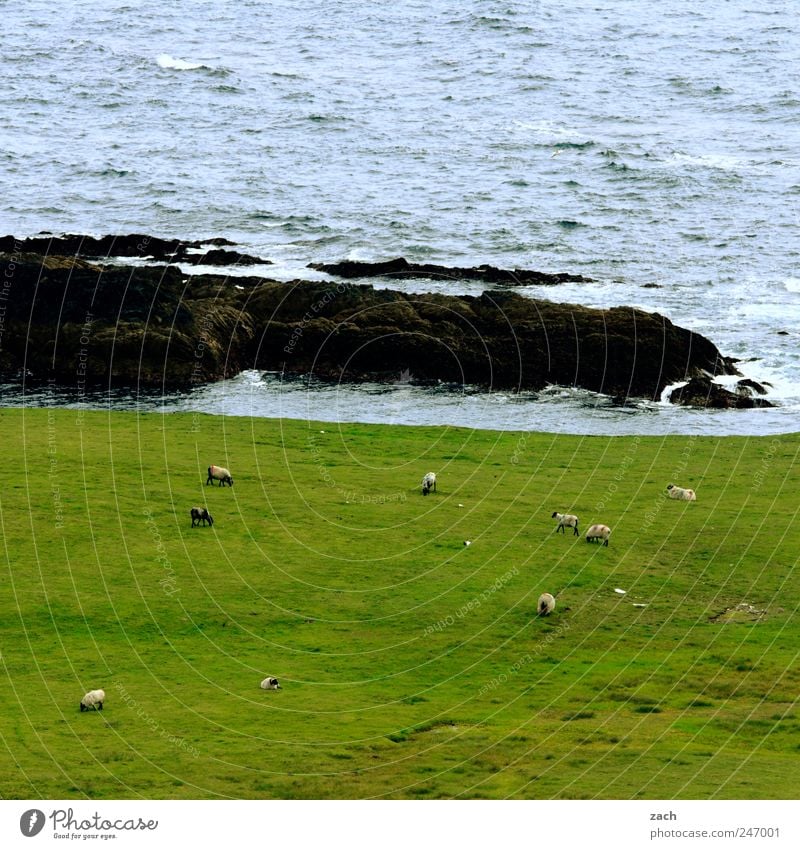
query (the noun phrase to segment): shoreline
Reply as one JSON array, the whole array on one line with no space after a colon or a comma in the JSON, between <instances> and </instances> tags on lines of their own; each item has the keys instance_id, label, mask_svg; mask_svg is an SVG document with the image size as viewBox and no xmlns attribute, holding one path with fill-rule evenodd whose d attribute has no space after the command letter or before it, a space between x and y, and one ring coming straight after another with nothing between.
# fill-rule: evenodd
<instances>
[{"instance_id":1,"label":"shoreline","mask_svg":"<svg viewBox=\"0 0 800 849\"><path fill-rule=\"evenodd\" d=\"M673 437L723 439L772 439L800 434L795 411L786 409L735 411L720 410L706 411L693 411L662 405L660 410L628 411L620 421L605 417L613 415L616 408L612 405L595 409L597 422L593 428L566 430L553 427L529 428L512 421L506 427L483 422L473 423L477 415L467 408L460 420L402 421L372 418L326 418L323 411L331 406L322 399L314 411L319 415L303 416L299 403L286 415L253 412L242 407L234 410L224 408L225 398L218 409L194 407L179 408L172 402L148 405L140 399L130 399L128 407L99 403L90 406L86 402L54 403L18 403L6 404L0 395L0 416L4 410L70 410L83 415L87 413L176 416L246 419L268 422L308 423L309 425L346 426L354 425L367 427L415 429L463 430L477 433L514 434L526 439L536 434L558 437L610 437L616 439L661 439ZM677 414L686 422L686 416L700 423L693 428L663 430L627 429L627 422L638 416L638 420L650 422L659 412ZM754 432L752 426L753 418L787 420L785 429L774 427ZM719 433L720 425L738 422L742 428ZM550 407L554 401L540 401L532 403ZM702 428L702 422L709 422L707 430ZM363 395L364 388L353 390Z\"/></svg>"}]
</instances>

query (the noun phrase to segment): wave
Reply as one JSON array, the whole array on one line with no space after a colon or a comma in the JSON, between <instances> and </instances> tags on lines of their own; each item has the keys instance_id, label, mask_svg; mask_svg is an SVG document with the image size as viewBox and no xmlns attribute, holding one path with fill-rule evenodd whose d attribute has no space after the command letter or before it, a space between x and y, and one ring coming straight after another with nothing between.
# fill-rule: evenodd
<instances>
[{"instance_id":1,"label":"wave","mask_svg":"<svg viewBox=\"0 0 800 849\"><path fill-rule=\"evenodd\" d=\"M581 142L557 141L553 146L557 151L572 150L585 150L594 146L596 142L589 140Z\"/></svg>"},{"instance_id":2,"label":"wave","mask_svg":"<svg viewBox=\"0 0 800 849\"><path fill-rule=\"evenodd\" d=\"M745 166L744 160L736 156L721 154L706 154L694 155L683 153L674 153L672 157L673 162L683 165L727 171L734 171Z\"/></svg>"},{"instance_id":3,"label":"wave","mask_svg":"<svg viewBox=\"0 0 800 849\"><path fill-rule=\"evenodd\" d=\"M548 121L531 122L518 120L514 120L513 125L518 129L531 132L536 142L565 150L581 150L591 148L595 143L593 139L586 139L585 135L574 129Z\"/></svg>"},{"instance_id":4,"label":"wave","mask_svg":"<svg viewBox=\"0 0 800 849\"><path fill-rule=\"evenodd\" d=\"M168 54L161 54L157 56L156 61L159 67L170 70L195 70L202 69L215 70L209 66L202 63L191 62L173 57Z\"/></svg>"},{"instance_id":5,"label":"wave","mask_svg":"<svg viewBox=\"0 0 800 849\"><path fill-rule=\"evenodd\" d=\"M305 75L297 71L283 68L274 68L266 72L268 75L274 77L290 79L308 79Z\"/></svg>"}]
</instances>

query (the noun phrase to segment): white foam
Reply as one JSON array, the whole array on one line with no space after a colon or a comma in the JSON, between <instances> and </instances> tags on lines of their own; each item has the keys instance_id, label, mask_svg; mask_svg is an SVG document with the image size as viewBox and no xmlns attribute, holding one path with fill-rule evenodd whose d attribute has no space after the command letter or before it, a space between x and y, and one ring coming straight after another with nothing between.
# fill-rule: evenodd
<instances>
[{"instance_id":1,"label":"white foam","mask_svg":"<svg viewBox=\"0 0 800 849\"><path fill-rule=\"evenodd\" d=\"M145 267L162 264L162 260L155 260L153 256L132 257L126 256L120 256L118 257L112 257L100 258L93 260L95 264L112 267L117 266L140 267Z\"/></svg>"},{"instance_id":2,"label":"white foam","mask_svg":"<svg viewBox=\"0 0 800 849\"><path fill-rule=\"evenodd\" d=\"M265 229L272 229L284 227L289 225L293 222L287 219L288 220L280 220L272 222L267 222L263 221L259 222L259 226Z\"/></svg>"},{"instance_id":3,"label":"white foam","mask_svg":"<svg viewBox=\"0 0 800 849\"><path fill-rule=\"evenodd\" d=\"M789 292L796 293L800 293L800 278L791 277L784 281L784 285L785 289Z\"/></svg>"},{"instance_id":4,"label":"white foam","mask_svg":"<svg viewBox=\"0 0 800 849\"><path fill-rule=\"evenodd\" d=\"M713 379L714 384L721 386L729 391L735 391L739 381L744 378L740 375L716 375Z\"/></svg>"},{"instance_id":5,"label":"white foam","mask_svg":"<svg viewBox=\"0 0 800 849\"><path fill-rule=\"evenodd\" d=\"M178 70L194 70L209 67L201 63L190 62L170 56L169 54L160 54L156 60L157 64L163 69Z\"/></svg>"},{"instance_id":6,"label":"white foam","mask_svg":"<svg viewBox=\"0 0 800 849\"><path fill-rule=\"evenodd\" d=\"M374 252L368 249L359 247L353 247L346 253L346 260L354 262L370 262L377 261Z\"/></svg>"},{"instance_id":7,"label":"white foam","mask_svg":"<svg viewBox=\"0 0 800 849\"><path fill-rule=\"evenodd\" d=\"M673 392L684 387L688 384L688 380L674 383L667 386L663 389L659 400L659 404L671 408L674 406L669 400L669 398Z\"/></svg>"},{"instance_id":8,"label":"white foam","mask_svg":"<svg viewBox=\"0 0 800 849\"><path fill-rule=\"evenodd\" d=\"M181 272L187 276L208 275L212 275L230 277L266 277L264 270L272 267L268 265L206 265L199 263L195 265L183 263L175 263Z\"/></svg>"},{"instance_id":9,"label":"white foam","mask_svg":"<svg viewBox=\"0 0 800 849\"><path fill-rule=\"evenodd\" d=\"M719 154L712 154L694 155L679 153L674 153L672 159L676 162L689 165L693 165L721 170L734 170L740 168L746 164L743 160L734 156Z\"/></svg>"},{"instance_id":10,"label":"white foam","mask_svg":"<svg viewBox=\"0 0 800 849\"><path fill-rule=\"evenodd\" d=\"M548 121L529 122L516 120L512 123L521 130L530 131L537 140L541 142L555 144L561 143L576 144L585 144L589 142L585 135L571 128Z\"/></svg>"}]
</instances>

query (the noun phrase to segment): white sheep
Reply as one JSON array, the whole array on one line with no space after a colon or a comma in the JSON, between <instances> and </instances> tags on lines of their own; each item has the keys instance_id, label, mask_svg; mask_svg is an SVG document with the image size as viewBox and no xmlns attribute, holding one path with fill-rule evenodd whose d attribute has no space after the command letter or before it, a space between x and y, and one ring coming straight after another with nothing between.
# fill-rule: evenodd
<instances>
[{"instance_id":1,"label":"white sheep","mask_svg":"<svg viewBox=\"0 0 800 849\"><path fill-rule=\"evenodd\" d=\"M579 536L578 524L579 520L577 516L572 514L562 514L554 511L551 518L558 519L558 524L556 528L556 532L560 531L565 534L565 527L569 527L573 528L575 536Z\"/></svg>"},{"instance_id":2,"label":"white sheep","mask_svg":"<svg viewBox=\"0 0 800 849\"><path fill-rule=\"evenodd\" d=\"M208 475L206 485L211 484L213 485L213 480L218 480L220 486L224 486L226 483L232 487L233 481L230 473L228 469L213 465L208 466Z\"/></svg>"},{"instance_id":3,"label":"white sheep","mask_svg":"<svg viewBox=\"0 0 800 849\"><path fill-rule=\"evenodd\" d=\"M556 602L554 597L549 593L542 593L538 601L538 615L543 616L549 615L554 610Z\"/></svg>"},{"instance_id":4,"label":"white sheep","mask_svg":"<svg viewBox=\"0 0 800 849\"><path fill-rule=\"evenodd\" d=\"M83 712L91 709L102 710L105 697L105 693L103 689L98 689L87 692L81 700L80 703L80 711Z\"/></svg>"},{"instance_id":5,"label":"white sheep","mask_svg":"<svg viewBox=\"0 0 800 849\"><path fill-rule=\"evenodd\" d=\"M431 490L434 492L436 491L436 474L433 472L427 472L423 478L422 483L422 495L424 496L429 494Z\"/></svg>"},{"instance_id":6,"label":"white sheep","mask_svg":"<svg viewBox=\"0 0 800 849\"><path fill-rule=\"evenodd\" d=\"M281 689L278 679L274 677L269 676L262 680L260 685L261 689L268 690L274 690Z\"/></svg>"},{"instance_id":7,"label":"white sheep","mask_svg":"<svg viewBox=\"0 0 800 849\"><path fill-rule=\"evenodd\" d=\"M587 542L593 542L603 540L603 545L608 546L611 529L607 526L603 524L592 524L589 528L586 534L586 538Z\"/></svg>"},{"instance_id":8,"label":"white sheep","mask_svg":"<svg viewBox=\"0 0 800 849\"><path fill-rule=\"evenodd\" d=\"M192 528L202 523L204 526L207 521L209 526L213 526L213 518L208 512L207 508L201 507L191 507L190 514L192 521Z\"/></svg>"},{"instance_id":9,"label":"white sheep","mask_svg":"<svg viewBox=\"0 0 800 849\"><path fill-rule=\"evenodd\" d=\"M692 501L696 501L696 495L693 489L684 488L669 484L667 490L669 498L677 500Z\"/></svg>"}]
</instances>

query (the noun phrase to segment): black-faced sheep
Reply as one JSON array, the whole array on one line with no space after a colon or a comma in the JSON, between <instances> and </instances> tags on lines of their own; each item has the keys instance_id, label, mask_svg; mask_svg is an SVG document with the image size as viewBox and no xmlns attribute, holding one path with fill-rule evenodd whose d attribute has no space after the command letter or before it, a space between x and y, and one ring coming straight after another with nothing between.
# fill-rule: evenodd
<instances>
[{"instance_id":1,"label":"black-faced sheep","mask_svg":"<svg viewBox=\"0 0 800 849\"><path fill-rule=\"evenodd\" d=\"M233 481L230 473L228 469L213 465L208 466L208 475L206 485L213 484L214 479L218 481L220 486L227 484L232 487Z\"/></svg>"},{"instance_id":2,"label":"black-faced sheep","mask_svg":"<svg viewBox=\"0 0 800 849\"><path fill-rule=\"evenodd\" d=\"M102 710L105 697L105 693L103 689L98 689L87 692L81 700L80 703L80 710L81 712L93 709L96 710Z\"/></svg>"},{"instance_id":3,"label":"black-faced sheep","mask_svg":"<svg viewBox=\"0 0 800 849\"><path fill-rule=\"evenodd\" d=\"M538 601L537 612L539 616L548 616L555 608L555 598L549 593L542 593Z\"/></svg>"},{"instance_id":4,"label":"black-faced sheep","mask_svg":"<svg viewBox=\"0 0 800 849\"><path fill-rule=\"evenodd\" d=\"M432 472L427 472L423 478L422 483L422 495L424 496L428 495L431 491L436 492L436 474Z\"/></svg>"},{"instance_id":5,"label":"black-faced sheep","mask_svg":"<svg viewBox=\"0 0 800 849\"><path fill-rule=\"evenodd\" d=\"M262 680L260 685L261 689L268 690L273 690L282 689L277 678L269 676Z\"/></svg>"},{"instance_id":6,"label":"black-faced sheep","mask_svg":"<svg viewBox=\"0 0 800 849\"><path fill-rule=\"evenodd\" d=\"M592 524L587 532L586 537L587 542L595 542L603 539L603 545L608 546L611 529L607 526L603 524Z\"/></svg>"},{"instance_id":7,"label":"black-faced sheep","mask_svg":"<svg viewBox=\"0 0 800 849\"><path fill-rule=\"evenodd\" d=\"M572 514L562 514L554 511L551 518L558 519L558 524L556 528L556 532L560 531L565 534L565 527L573 527L574 535L579 537L578 521L579 523L578 517Z\"/></svg>"},{"instance_id":8,"label":"black-faced sheep","mask_svg":"<svg viewBox=\"0 0 800 849\"><path fill-rule=\"evenodd\" d=\"M192 522L192 528L201 524L205 525L207 521L209 526L213 526L213 518L208 512L207 508L201 507L193 507L190 511Z\"/></svg>"},{"instance_id":9,"label":"black-faced sheep","mask_svg":"<svg viewBox=\"0 0 800 849\"><path fill-rule=\"evenodd\" d=\"M696 501L696 495L693 489L684 488L669 484L667 487L668 497L675 500Z\"/></svg>"}]
</instances>

